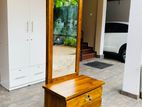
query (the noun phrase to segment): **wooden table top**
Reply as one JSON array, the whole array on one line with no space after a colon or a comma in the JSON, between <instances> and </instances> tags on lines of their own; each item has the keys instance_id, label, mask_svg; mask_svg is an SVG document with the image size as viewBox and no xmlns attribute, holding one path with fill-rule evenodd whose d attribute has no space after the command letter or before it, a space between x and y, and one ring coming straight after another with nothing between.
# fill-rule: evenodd
<instances>
[{"instance_id":1,"label":"wooden table top","mask_svg":"<svg viewBox=\"0 0 142 107\"><path fill-rule=\"evenodd\" d=\"M65 81L58 83L46 84L48 85L43 86L46 90L52 92L54 94L58 95L60 97L65 98L65 100L69 100L80 95L95 89L101 87L104 83L103 81L97 80L93 78L91 78L87 76L82 75L78 77L70 80Z\"/></svg>"}]
</instances>

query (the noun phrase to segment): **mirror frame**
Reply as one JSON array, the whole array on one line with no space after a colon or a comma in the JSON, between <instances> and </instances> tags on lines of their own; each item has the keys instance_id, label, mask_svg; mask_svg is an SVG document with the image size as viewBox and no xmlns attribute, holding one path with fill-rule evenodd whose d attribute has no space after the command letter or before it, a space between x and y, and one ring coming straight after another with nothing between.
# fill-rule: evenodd
<instances>
[{"instance_id":1,"label":"mirror frame","mask_svg":"<svg viewBox=\"0 0 142 107\"><path fill-rule=\"evenodd\" d=\"M81 37L82 21L82 16L83 4L83 0L78 0L78 15L77 32L77 41L76 54L76 58L75 73L59 77L55 78L52 78L53 66L52 67L53 61L53 26L54 28L53 23L54 18L53 14L54 15L53 11L54 7L54 0L46 0L46 84L54 82L62 81L74 78L78 76L79 74L80 57L80 51L81 41Z\"/></svg>"}]
</instances>

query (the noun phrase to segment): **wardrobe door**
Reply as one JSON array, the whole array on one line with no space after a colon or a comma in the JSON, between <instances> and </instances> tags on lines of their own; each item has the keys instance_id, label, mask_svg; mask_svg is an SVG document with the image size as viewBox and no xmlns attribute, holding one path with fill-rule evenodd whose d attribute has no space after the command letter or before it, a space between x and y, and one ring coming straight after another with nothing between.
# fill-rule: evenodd
<instances>
[{"instance_id":1,"label":"wardrobe door","mask_svg":"<svg viewBox=\"0 0 142 107\"><path fill-rule=\"evenodd\" d=\"M45 59L46 41L46 0L30 0L31 2L31 7L30 5L31 9L31 34L30 55L30 65L45 64L45 61L46 57Z\"/></svg>"},{"instance_id":2,"label":"wardrobe door","mask_svg":"<svg viewBox=\"0 0 142 107\"><path fill-rule=\"evenodd\" d=\"M29 64L29 34L29 21L30 15L29 0L8 0L8 24L9 46L9 63L10 69L15 69L23 67L27 67Z\"/></svg>"}]
</instances>

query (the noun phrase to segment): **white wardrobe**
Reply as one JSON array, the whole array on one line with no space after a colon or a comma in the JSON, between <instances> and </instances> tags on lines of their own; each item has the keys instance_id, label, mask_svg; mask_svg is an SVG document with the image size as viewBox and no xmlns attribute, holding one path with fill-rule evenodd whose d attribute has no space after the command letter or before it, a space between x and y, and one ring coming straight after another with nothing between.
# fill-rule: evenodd
<instances>
[{"instance_id":1,"label":"white wardrobe","mask_svg":"<svg viewBox=\"0 0 142 107\"><path fill-rule=\"evenodd\" d=\"M6 88L6 89L11 90L23 87L24 86L31 85L45 80L45 70L46 48L46 0L0 0L0 77L1 85Z\"/></svg>"}]
</instances>

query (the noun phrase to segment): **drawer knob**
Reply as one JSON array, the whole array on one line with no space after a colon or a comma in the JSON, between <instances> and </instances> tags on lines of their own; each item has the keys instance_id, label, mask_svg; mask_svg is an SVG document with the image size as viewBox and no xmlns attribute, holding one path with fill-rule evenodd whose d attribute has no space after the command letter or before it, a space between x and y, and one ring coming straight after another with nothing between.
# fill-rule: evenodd
<instances>
[{"instance_id":1,"label":"drawer knob","mask_svg":"<svg viewBox=\"0 0 142 107\"><path fill-rule=\"evenodd\" d=\"M90 102L92 101L92 97L91 96L87 94L85 97L85 101Z\"/></svg>"}]
</instances>

